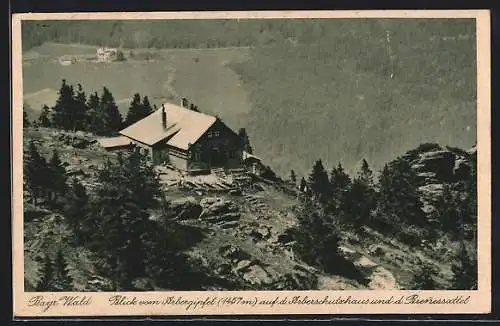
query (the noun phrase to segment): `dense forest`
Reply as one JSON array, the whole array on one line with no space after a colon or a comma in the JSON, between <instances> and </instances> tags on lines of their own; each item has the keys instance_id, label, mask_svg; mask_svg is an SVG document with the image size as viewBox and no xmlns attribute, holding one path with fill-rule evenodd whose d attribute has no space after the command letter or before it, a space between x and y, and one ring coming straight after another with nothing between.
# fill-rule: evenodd
<instances>
[{"instance_id":1,"label":"dense forest","mask_svg":"<svg viewBox=\"0 0 500 326\"><path fill-rule=\"evenodd\" d=\"M350 19L314 19L312 24L310 19L298 19L290 20L280 19L264 20L242 19L220 19L222 20L144 21L137 20L131 21L116 20L96 21L24 21L22 27L23 50L27 50L44 42L78 43L101 46L108 46L130 48L187 48L208 47L253 46L260 44L271 44L277 41L289 38L293 38L302 44L313 43L322 38L339 37L347 38L354 37L362 39L370 36L378 30L383 34L387 28L391 28L398 25L402 20L368 20L354 21ZM424 34L432 33L438 36L443 36L459 34L468 35L474 34L473 24L468 20L457 21L452 19L446 20L419 19L411 22L405 22L406 30L420 31ZM408 37L412 34L395 29L396 38L400 32L402 37ZM411 38L417 42L421 40ZM352 28L354 23L357 28Z\"/></svg>"}]
</instances>

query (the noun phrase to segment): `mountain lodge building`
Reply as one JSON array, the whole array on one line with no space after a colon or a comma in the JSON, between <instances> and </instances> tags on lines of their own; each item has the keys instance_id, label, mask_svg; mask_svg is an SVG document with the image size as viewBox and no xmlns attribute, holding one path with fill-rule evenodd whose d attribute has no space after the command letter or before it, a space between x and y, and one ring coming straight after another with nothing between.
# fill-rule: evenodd
<instances>
[{"instance_id":1,"label":"mountain lodge building","mask_svg":"<svg viewBox=\"0 0 500 326\"><path fill-rule=\"evenodd\" d=\"M135 146L148 155L154 165L169 164L183 171L208 170L215 168L241 168L243 156L242 142L237 134L216 117L192 110L183 106L184 100L182 106L166 103L149 115L124 129L119 132L121 136L101 141L101 145L109 150L131 146Z\"/></svg>"}]
</instances>

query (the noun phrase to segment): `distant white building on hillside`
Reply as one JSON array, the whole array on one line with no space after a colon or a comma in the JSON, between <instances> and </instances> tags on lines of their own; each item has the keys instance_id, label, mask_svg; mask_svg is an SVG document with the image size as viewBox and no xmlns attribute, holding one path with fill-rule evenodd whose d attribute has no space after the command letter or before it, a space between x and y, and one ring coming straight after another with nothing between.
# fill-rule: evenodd
<instances>
[{"instance_id":1,"label":"distant white building on hillside","mask_svg":"<svg viewBox=\"0 0 500 326\"><path fill-rule=\"evenodd\" d=\"M97 61L102 62L106 62L116 58L118 52L116 48L98 48L97 51Z\"/></svg>"}]
</instances>

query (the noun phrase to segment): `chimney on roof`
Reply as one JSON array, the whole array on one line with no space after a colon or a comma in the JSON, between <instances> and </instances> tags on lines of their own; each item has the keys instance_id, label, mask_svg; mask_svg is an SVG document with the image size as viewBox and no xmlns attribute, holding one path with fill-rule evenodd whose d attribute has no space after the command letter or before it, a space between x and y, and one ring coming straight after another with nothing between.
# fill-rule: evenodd
<instances>
[{"instance_id":1,"label":"chimney on roof","mask_svg":"<svg viewBox=\"0 0 500 326\"><path fill-rule=\"evenodd\" d=\"M167 120L165 108L163 103L162 105L162 124L164 131L167 127Z\"/></svg>"},{"instance_id":2,"label":"chimney on roof","mask_svg":"<svg viewBox=\"0 0 500 326\"><path fill-rule=\"evenodd\" d=\"M186 99L188 98L183 97L181 100L181 107L184 108L188 108L189 104L188 100Z\"/></svg>"}]
</instances>

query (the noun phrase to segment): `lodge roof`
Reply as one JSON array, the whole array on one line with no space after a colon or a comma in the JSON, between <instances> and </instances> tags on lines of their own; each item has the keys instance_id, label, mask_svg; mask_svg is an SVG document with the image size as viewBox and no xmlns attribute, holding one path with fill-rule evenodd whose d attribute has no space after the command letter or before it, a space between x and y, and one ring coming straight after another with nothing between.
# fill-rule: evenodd
<instances>
[{"instance_id":1,"label":"lodge roof","mask_svg":"<svg viewBox=\"0 0 500 326\"><path fill-rule=\"evenodd\" d=\"M188 149L189 144L193 144L216 122L216 117L208 115L181 107L170 103L164 103L166 115L167 126L163 129L162 116L162 109L161 107L141 120L120 131L120 134L129 138L151 146L166 139L168 145L185 150Z\"/></svg>"},{"instance_id":2,"label":"lodge roof","mask_svg":"<svg viewBox=\"0 0 500 326\"><path fill-rule=\"evenodd\" d=\"M116 136L118 137L114 137L104 138L98 139L98 142L102 147L107 148L120 147L129 145L132 141L128 138L123 136Z\"/></svg>"}]
</instances>

